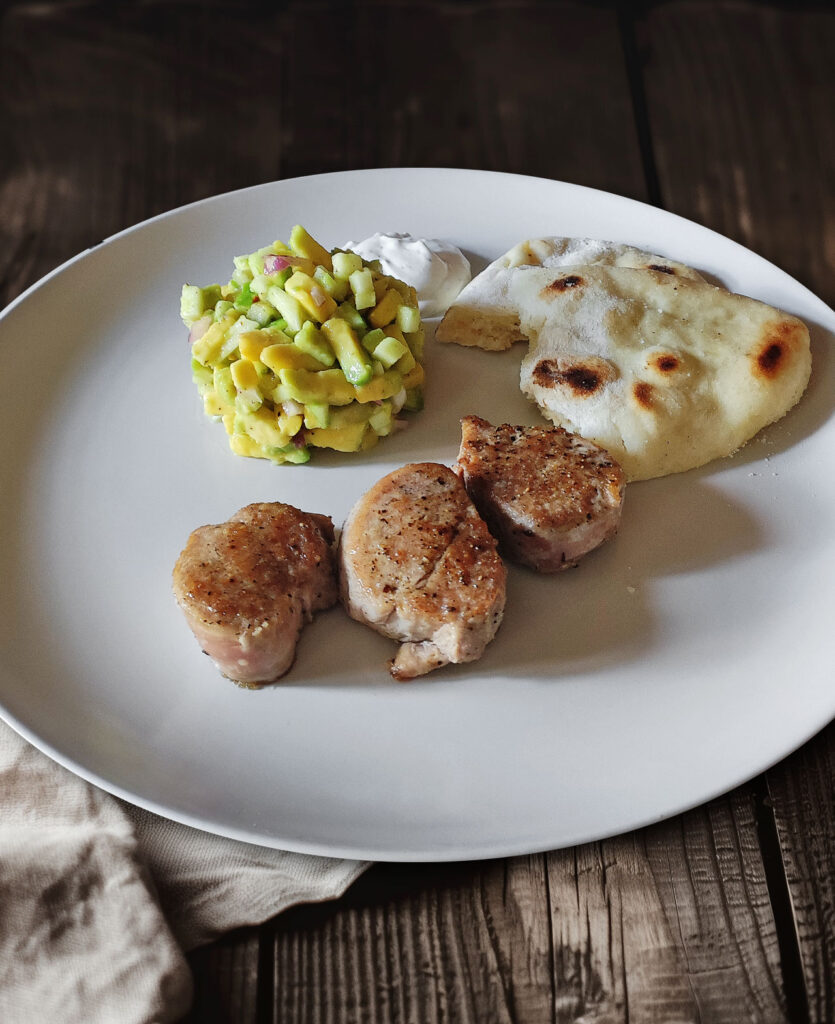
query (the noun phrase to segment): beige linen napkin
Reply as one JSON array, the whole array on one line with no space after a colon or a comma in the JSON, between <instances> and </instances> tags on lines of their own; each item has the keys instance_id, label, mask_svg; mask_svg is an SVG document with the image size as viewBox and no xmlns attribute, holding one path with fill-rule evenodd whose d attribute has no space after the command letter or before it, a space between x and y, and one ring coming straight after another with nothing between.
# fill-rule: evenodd
<instances>
[{"instance_id":1,"label":"beige linen napkin","mask_svg":"<svg viewBox=\"0 0 835 1024\"><path fill-rule=\"evenodd\" d=\"M366 863L301 855L236 842L173 823L118 800L51 761L0 720L0 1021L31 1024L161 1024L179 1020L191 1005L191 978L183 952L239 925L260 923L293 904L335 898L366 868Z\"/></svg>"}]
</instances>

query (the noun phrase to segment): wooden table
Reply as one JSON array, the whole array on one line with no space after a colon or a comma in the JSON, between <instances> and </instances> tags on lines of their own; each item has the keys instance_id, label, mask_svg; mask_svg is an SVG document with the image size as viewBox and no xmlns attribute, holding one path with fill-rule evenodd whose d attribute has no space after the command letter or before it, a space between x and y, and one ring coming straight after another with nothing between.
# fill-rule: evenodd
<instances>
[{"instance_id":1,"label":"wooden table","mask_svg":"<svg viewBox=\"0 0 835 1024\"><path fill-rule=\"evenodd\" d=\"M122 5L80 1L0 4L0 298L4 303L50 269L103 237L151 215L218 192L284 177L351 168L399 165L454 166L504 170L576 182L660 205L743 242L835 305L835 17L821 5L763 5L720 0L639 5L569 2L214 3L161 0ZM197 987L192 1022L602 1022L830 1022L835 1020L835 728L831 725L798 752L744 786L689 813L631 834L571 849L493 862L374 866L340 902L292 910L260 927L246 928L190 955Z\"/></svg>"}]
</instances>

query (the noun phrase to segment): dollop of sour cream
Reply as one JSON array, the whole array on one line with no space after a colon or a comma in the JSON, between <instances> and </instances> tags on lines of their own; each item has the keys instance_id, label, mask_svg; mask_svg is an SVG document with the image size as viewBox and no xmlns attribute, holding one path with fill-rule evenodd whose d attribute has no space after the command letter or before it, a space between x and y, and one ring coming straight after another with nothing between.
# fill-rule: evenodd
<instances>
[{"instance_id":1,"label":"dollop of sour cream","mask_svg":"<svg viewBox=\"0 0 835 1024\"><path fill-rule=\"evenodd\" d=\"M344 246L368 261L379 260L382 272L416 288L421 314L427 317L442 315L471 278L471 269L468 260L458 248L450 243L436 239L415 238L407 233L378 233L360 242L349 242Z\"/></svg>"}]
</instances>

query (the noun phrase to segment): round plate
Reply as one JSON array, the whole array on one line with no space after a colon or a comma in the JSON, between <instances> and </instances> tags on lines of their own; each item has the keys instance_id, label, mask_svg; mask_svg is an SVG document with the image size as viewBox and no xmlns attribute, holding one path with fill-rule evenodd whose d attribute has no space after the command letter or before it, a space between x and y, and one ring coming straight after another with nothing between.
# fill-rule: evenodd
<instances>
[{"instance_id":1,"label":"round plate","mask_svg":"<svg viewBox=\"0 0 835 1024\"><path fill-rule=\"evenodd\" d=\"M0 433L6 440L0 475L0 703L7 721L42 750L80 775L145 808L211 832L296 851L396 860L483 858L543 850L615 834L691 807L749 778L800 745L835 714L832 627L835 557L833 312L804 287L756 255L705 228L634 201L555 181L464 170L386 168L285 180L196 203L125 231L74 259L22 295L0 318ZM315 454L311 465L281 467L232 455L222 427L206 419L191 380L186 333L178 318L180 285L228 281L234 256L286 236L297 222L330 247L382 230L449 239L470 254L476 271L522 238L543 235L582 235L626 242L682 260L726 285L802 317L812 328L814 369L810 387L797 408L731 458L685 474L629 485L620 534L571 572L548 578L510 568L506 620L478 663L444 669L406 685L393 683L385 666L396 645L348 619L340 607L320 615L303 633L295 665L283 682L252 693L226 682L201 653L171 595L170 570L193 527L223 520L249 501L281 500L343 520L354 501L380 476L408 461L455 461L461 416L473 412L495 422L538 422L540 417L518 392L520 349L500 355L428 343L426 407L407 430L358 455Z\"/></svg>"}]
</instances>

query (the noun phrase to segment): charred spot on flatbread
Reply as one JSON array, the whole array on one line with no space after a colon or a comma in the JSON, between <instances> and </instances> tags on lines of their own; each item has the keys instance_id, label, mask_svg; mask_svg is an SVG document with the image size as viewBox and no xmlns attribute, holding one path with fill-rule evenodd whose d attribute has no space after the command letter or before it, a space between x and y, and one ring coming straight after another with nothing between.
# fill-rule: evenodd
<instances>
[{"instance_id":1,"label":"charred spot on flatbread","mask_svg":"<svg viewBox=\"0 0 835 1024\"><path fill-rule=\"evenodd\" d=\"M633 388L633 395L638 405L642 408L649 411L653 410L654 406L654 388L648 381L639 380L634 383Z\"/></svg>"},{"instance_id":2,"label":"charred spot on flatbread","mask_svg":"<svg viewBox=\"0 0 835 1024\"><path fill-rule=\"evenodd\" d=\"M581 276L575 274L571 274L555 280L544 289L542 293L543 298L549 298L567 291L580 287L584 282Z\"/></svg>"},{"instance_id":3,"label":"charred spot on flatbread","mask_svg":"<svg viewBox=\"0 0 835 1024\"><path fill-rule=\"evenodd\" d=\"M648 367L663 375L669 375L681 368L681 361L679 357L673 353L663 352L653 354L648 361Z\"/></svg>"},{"instance_id":4,"label":"charred spot on flatbread","mask_svg":"<svg viewBox=\"0 0 835 1024\"><path fill-rule=\"evenodd\" d=\"M803 330L795 321L779 321L768 326L763 333L763 338L753 353L753 375L773 381L779 378L789 366L793 358L804 341Z\"/></svg>"},{"instance_id":5,"label":"charred spot on flatbread","mask_svg":"<svg viewBox=\"0 0 835 1024\"><path fill-rule=\"evenodd\" d=\"M660 264L648 264L646 269L675 276L677 271L674 268Z\"/></svg>"},{"instance_id":6,"label":"charred spot on flatbread","mask_svg":"<svg viewBox=\"0 0 835 1024\"><path fill-rule=\"evenodd\" d=\"M563 387L579 398L589 397L600 391L609 383L617 377L617 372L612 364L606 360L595 357L587 357L577 361L549 358L540 360L533 369L533 382L543 388Z\"/></svg>"}]
</instances>

